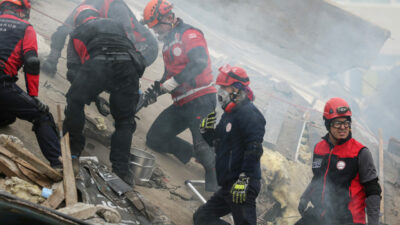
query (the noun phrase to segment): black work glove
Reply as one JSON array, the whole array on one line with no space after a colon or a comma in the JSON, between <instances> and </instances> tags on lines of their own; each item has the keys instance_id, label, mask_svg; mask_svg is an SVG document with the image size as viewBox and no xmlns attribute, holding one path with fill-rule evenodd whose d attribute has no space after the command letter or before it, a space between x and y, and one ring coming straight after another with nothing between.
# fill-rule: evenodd
<instances>
[{"instance_id":1,"label":"black work glove","mask_svg":"<svg viewBox=\"0 0 400 225\"><path fill-rule=\"evenodd\" d=\"M163 93L161 90L161 84L159 81L155 81L153 85L145 91L144 96L144 106L147 107L147 106L152 104L156 102L158 97L159 96L163 94Z\"/></svg>"},{"instance_id":2,"label":"black work glove","mask_svg":"<svg viewBox=\"0 0 400 225\"><path fill-rule=\"evenodd\" d=\"M309 202L310 201L304 198L300 198L300 203L299 201L298 209L299 213L303 216L307 208Z\"/></svg>"},{"instance_id":3,"label":"black work glove","mask_svg":"<svg viewBox=\"0 0 400 225\"><path fill-rule=\"evenodd\" d=\"M99 96L97 96L95 100L95 103L99 113L104 116L108 116L110 113L109 106L110 108L108 101L103 98Z\"/></svg>"},{"instance_id":4,"label":"black work glove","mask_svg":"<svg viewBox=\"0 0 400 225\"><path fill-rule=\"evenodd\" d=\"M247 191L250 177L248 177L243 173L241 173L238 179L233 185L231 189L232 199L233 203L237 204L241 204L245 202L246 200Z\"/></svg>"},{"instance_id":5,"label":"black work glove","mask_svg":"<svg viewBox=\"0 0 400 225\"><path fill-rule=\"evenodd\" d=\"M32 96L32 98L36 104L39 111L46 113L49 112L49 107L45 104L40 101L37 96Z\"/></svg>"}]
</instances>

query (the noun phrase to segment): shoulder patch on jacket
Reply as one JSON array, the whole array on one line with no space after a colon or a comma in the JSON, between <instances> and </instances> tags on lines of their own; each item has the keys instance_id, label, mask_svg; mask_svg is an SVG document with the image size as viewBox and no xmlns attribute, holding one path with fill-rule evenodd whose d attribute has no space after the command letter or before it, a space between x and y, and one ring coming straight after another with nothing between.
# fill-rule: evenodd
<instances>
[{"instance_id":1,"label":"shoulder patch on jacket","mask_svg":"<svg viewBox=\"0 0 400 225\"><path fill-rule=\"evenodd\" d=\"M322 158L318 158L314 159L314 160L312 164L312 168L320 168L322 163Z\"/></svg>"}]
</instances>

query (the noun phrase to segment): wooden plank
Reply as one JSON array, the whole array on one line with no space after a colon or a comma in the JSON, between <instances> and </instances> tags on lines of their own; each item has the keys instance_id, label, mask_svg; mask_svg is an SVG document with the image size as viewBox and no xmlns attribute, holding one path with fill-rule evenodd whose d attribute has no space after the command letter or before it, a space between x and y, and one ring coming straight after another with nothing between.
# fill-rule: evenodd
<instances>
[{"instance_id":1,"label":"wooden plank","mask_svg":"<svg viewBox=\"0 0 400 225\"><path fill-rule=\"evenodd\" d=\"M17 163L18 164L16 164L20 171L34 183L42 187L51 188L52 184L52 183L49 178L45 177L47 176L43 176L40 174L36 173L29 169Z\"/></svg>"},{"instance_id":2,"label":"wooden plank","mask_svg":"<svg viewBox=\"0 0 400 225\"><path fill-rule=\"evenodd\" d=\"M55 209L63 202L65 198L64 189L64 184L62 180L61 182L59 182L54 185L54 189L53 193L42 205L49 208Z\"/></svg>"},{"instance_id":3,"label":"wooden plank","mask_svg":"<svg viewBox=\"0 0 400 225\"><path fill-rule=\"evenodd\" d=\"M6 176L11 177L15 176L27 181L31 182L26 176L22 174L22 173L14 162L6 156L0 154L0 171L2 171Z\"/></svg>"},{"instance_id":4,"label":"wooden plank","mask_svg":"<svg viewBox=\"0 0 400 225\"><path fill-rule=\"evenodd\" d=\"M384 204L385 197L384 192L385 188L384 187L384 149L383 136L383 132L381 128L378 130L379 136L379 178L381 185L382 192L381 194L382 198L381 203L380 210L382 214L382 216L381 220L385 223Z\"/></svg>"},{"instance_id":5,"label":"wooden plank","mask_svg":"<svg viewBox=\"0 0 400 225\"><path fill-rule=\"evenodd\" d=\"M20 146L15 144L11 142L6 142L8 143L5 143L4 147L11 151L13 154L28 162L43 174L55 181L60 181L62 178L61 174L56 171L53 169L48 165L42 161L25 148L21 148Z\"/></svg>"},{"instance_id":6,"label":"wooden plank","mask_svg":"<svg viewBox=\"0 0 400 225\"><path fill-rule=\"evenodd\" d=\"M63 139L62 150L63 175L64 177L64 189L66 202L66 206L70 206L75 204L78 202L76 185L75 178L72 165L70 149L69 142L69 133L66 133L66 134Z\"/></svg>"},{"instance_id":7,"label":"wooden plank","mask_svg":"<svg viewBox=\"0 0 400 225\"><path fill-rule=\"evenodd\" d=\"M65 136L60 138L61 144L62 159L63 169L63 174L64 192L66 205L67 207L76 204L78 201L76 185L75 178L73 170L71 157L70 146L69 133L66 133ZM60 131L60 137L62 134L62 123L61 106L57 104L58 124Z\"/></svg>"},{"instance_id":8,"label":"wooden plank","mask_svg":"<svg viewBox=\"0 0 400 225\"><path fill-rule=\"evenodd\" d=\"M6 156L18 164L19 164L31 170L36 173L40 174L41 172L34 167L30 164L26 162L26 161L15 155L7 149L0 145L0 153Z\"/></svg>"}]
</instances>

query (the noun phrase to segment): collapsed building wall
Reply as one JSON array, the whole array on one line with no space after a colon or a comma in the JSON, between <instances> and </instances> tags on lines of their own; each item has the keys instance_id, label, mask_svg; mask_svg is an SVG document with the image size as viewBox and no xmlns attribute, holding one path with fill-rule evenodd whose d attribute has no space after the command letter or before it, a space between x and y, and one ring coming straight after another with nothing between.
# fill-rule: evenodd
<instances>
[{"instance_id":1,"label":"collapsed building wall","mask_svg":"<svg viewBox=\"0 0 400 225\"><path fill-rule=\"evenodd\" d=\"M312 72L322 74L339 73L356 67L368 68L376 57L383 45L390 35L389 31L350 13L328 1L316 0L299 1L293 0L236 1L224 0L214 1L209 0L195 1L200 7L217 14L219 18L206 18L195 9L190 12L200 20L207 21L214 26L218 26L221 31L228 33L237 38L242 38L255 43L276 55L289 60ZM180 4L184 4L182 0L174 0Z\"/></svg>"}]
</instances>

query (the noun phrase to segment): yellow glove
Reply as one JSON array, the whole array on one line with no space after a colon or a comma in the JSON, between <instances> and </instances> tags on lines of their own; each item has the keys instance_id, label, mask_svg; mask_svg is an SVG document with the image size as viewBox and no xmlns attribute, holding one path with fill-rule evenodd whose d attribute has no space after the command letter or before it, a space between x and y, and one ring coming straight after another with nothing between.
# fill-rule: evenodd
<instances>
[{"instance_id":1,"label":"yellow glove","mask_svg":"<svg viewBox=\"0 0 400 225\"><path fill-rule=\"evenodd\" d=\"M205 133L208 130L213 129L211 130L215 129L216 119L216 112L214 111L207 115L202 121L200 127L200 131L201 133Z\"/></svg>"},{"instance_id":2,"label":"yellow glove","mask_svg":"<svg viewBox=\"0 0 400 225\"><path fill-rule=\"evenodd\" d=\"M243 172L239 177L238 179L233 185L231 189L232 199L233 203L240 204L244 203L246 200L246 195L248 187L249 179Z\"/></svg>"}]
</instances>

